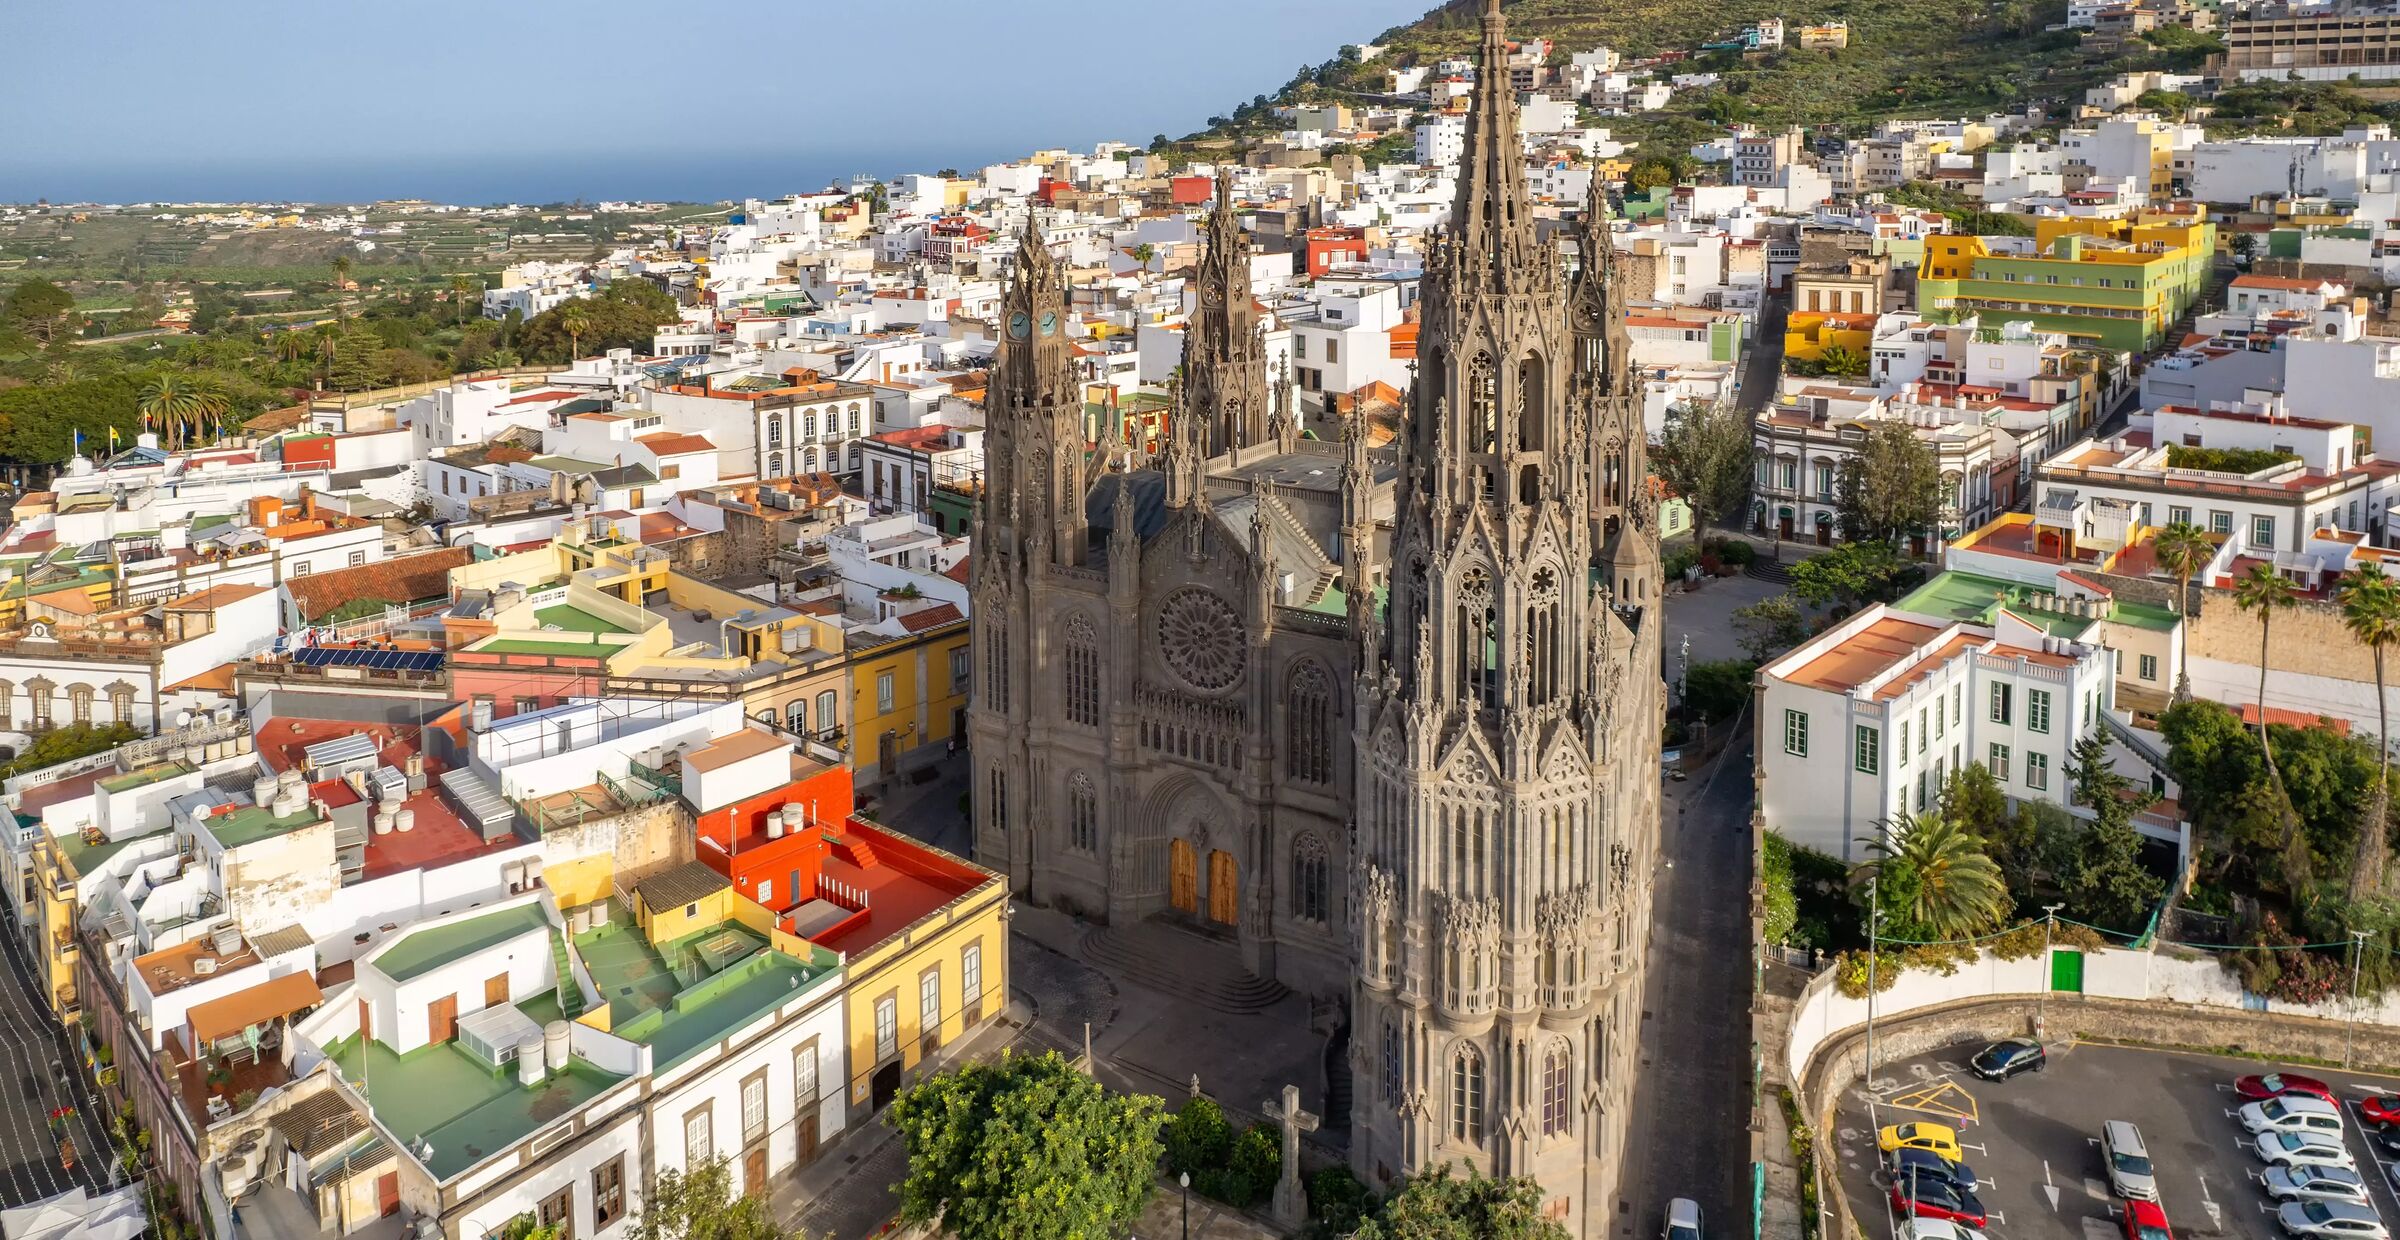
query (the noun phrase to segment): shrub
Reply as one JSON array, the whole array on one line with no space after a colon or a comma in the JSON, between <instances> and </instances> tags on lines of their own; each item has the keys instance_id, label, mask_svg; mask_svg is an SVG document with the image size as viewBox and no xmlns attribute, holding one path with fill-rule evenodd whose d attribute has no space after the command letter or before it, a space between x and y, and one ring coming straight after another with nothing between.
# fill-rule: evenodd
<instances>
[{"instance_id":1,"label":"shrub","mask_svg":"<svg viewBox=\"0 0 2400 1240\"><path fill-rule=\"evenodd\" d=\"M1665 559L1663 567L1665 576L1670 580L1680 578L1691 568L1699 563L1699 555L1692 547L1680 547L1669 553Z\"/></svg>"},{"instance_id":2,"label":"shrub","mask_svg":"<svg viewBox=\"0 0 2400 1240\"><path fill-rule=\"evenodd\" d=\"M1200 1183L1208 1172L1220 1171L1225 1165L1232 1141L1232 1132L1220 1106L1211 1099L1203 1097L1190 1099L1168 1122L1164 1136L1164 1152L1169 1171L1191 1174Z\"/></svg>"},{"instance_id":3,"label":"shrub","mask_svg":"<svg viewBox=\"0 0 2400 1240\"><path fill-rule=\"evenodd\" d=\"M1870 953L1863 951L1843 952L1834 964L1837 971L1836 986L1847 998L1863 998L1869 993ZM1905 965L1889 950L1873 953L1872 970L1876 993L1889 990Z\"/></svg>"},{"instance_id":4,"label":"shrub","mask_svg":"<svg viewBox=\"0 0 2400 1240\"><path fill-rule=\"evenodd\" d=\"M1751 697L1756 664L1743 660L1702 661L1691 665L1685 677L1683 704L1687 714L1702 715L1720 723L1730 720Z\"/></svg>"},{"instance_id":5,"label":"shrub","mask_svg":"<svg viewBox=\"0 0 2400 1240\"><path fill-rule=\"evenodd\" d=\"M1329 1240L1350 1235L1367 1215L1374 1204L1372 1196L1366 1187L1347 1166L1336 1165L1319 1171L1307 1181L1309 1208L1313 1219L1309 1232L1313 1240Z\"/></svg>"},{"instance_id":6,"label":"shrub","mask_svg":"<svg viewBox=\"0 0 2400 1240\"><path fill-rule=\"evenodd\" d=\"M1790 844L1778 834L1769 831L1764 838L1761 860L1761 879L1765 912L1764 937L1770 943L1788 942L1798 921L1798 903L1793 884Z\"/></svg>"},{"instance_id":7,"label":"shrub","mask_svg":"<svg viewBox=\"0 0 2400 1240\"><path fill-rule=\"evenodd\" d=\"M1749 542L1737 539L1719 539L1715 547L1719 557L1725 564L1739 568L1748 566L1755 558L1756 550Z\"/></svg>"},{"instance_id":8,"label":"shrub","mask_svg":"<svg viewBox=\"0 0 2400 1240\"><path fill-rule=\"evenodd\" d=\"M1228 1202L1246 1207L1266 1200L1272 1193L1281 1174L1281 1141L1278 1131L1263 1125L1254 1125L1233 1142L1229 1170L1231 1177L1246 1190L1246 1196L1238 1202Z\"/></svg>"}]
</instances>

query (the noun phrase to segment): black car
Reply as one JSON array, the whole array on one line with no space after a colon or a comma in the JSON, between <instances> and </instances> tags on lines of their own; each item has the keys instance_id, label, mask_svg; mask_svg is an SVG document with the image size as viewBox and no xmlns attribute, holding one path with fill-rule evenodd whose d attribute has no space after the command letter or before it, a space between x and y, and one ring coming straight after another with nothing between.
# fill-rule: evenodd
<instances>
[{"instance_id":1,"label":"black car","mask_svg":"<svg viewBox=\"0 0 2400 1240\"><path fill-rule=\"evenodd\" d=\"M2025 1040L2004 1040L1987 1046L1969 1061L1970 1068L1979 1077L1993 1081L2003 1081L2022 1072L2042 1070L2046 1063L2046 1051L2039 1043Z\"/></svg>"},{"instance_id":2,"label":"black car","mask_svg":"<svg viewBox=\"0 0 2400 1240\"><path fill-rule=\"evenodd\" d=\"M1977 1189L1979 1181L1973 1169L1962 1162L1953 1162L1930 1150L1905 1147L1892 1152L1890 1166L1894 1179L1913 1174L1925 1180L1938 1180L1970 1192Z\"/></svg>"},{"instance_id":3,"label":"black car","mask_svg":"<svg viewBox=\"0 0 2400 1240\"><path fill-rule=\"evenodd\" d=\"M2366 1135L2371 1144L2387 1158L2400 1158L2400 1124L2388 1123L2370 1125L2366 1129Z\"/></svg>"}]
</instances>

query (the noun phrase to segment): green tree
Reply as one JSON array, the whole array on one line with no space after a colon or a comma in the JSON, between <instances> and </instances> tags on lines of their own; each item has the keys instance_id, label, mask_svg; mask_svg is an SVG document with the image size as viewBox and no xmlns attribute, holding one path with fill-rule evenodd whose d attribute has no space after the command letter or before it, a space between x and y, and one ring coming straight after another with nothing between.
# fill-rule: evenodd
<instances>
[{"instance_id":1,"label":"green tree","mask_svg":"<svg viewBox=\"0 0 2400 1240\"><path fill-rule=\"evenodd\" d=\"M2261 750L2270 785L2283 806L2283 842L2287 889L2296 899L2305 892L2313 873L2308 849L2277 765L2269 732L2265 695L2270 662L2271 623L2274 613L2297 606L2298 587L2265 564L2256 564L2234 584L2235 605L2258 616L2261 630L2257 727Z\"/></svg>"},{"instance_id":2,"label":"green tree","mask_svg":"<svg viewBox=\"0 0 2400 1240\"><path fill-rule=\"evenodd\" d=\"M1792 846L1778 833L1770 831L1764 834L1761 853L1760 878L1764 911L1763 937L1767 943L1783 943L1788 941L1797 925L1798 905L1792 861Z\"/></svg>"},{"instance_id":3,"label":"green tree","mask_svg":"<svg viewBox=\"0 0 2400 1240\"><path fill-rule=\"evenodd\" d=\"M2189 615L2189 581L2204 570L2217 552L2217 545L2204 531L2187 522L2176 522L2159 531L2152 540L2152 553L2159 567L2177 580L2176 610ZM2188 685L2180 691L2188 699Z\"/></svg>"},{"instance_id":4,"label":"green tree","mask_svg":"<svg viewBox=\"0 0 2400 1240\"><path fill-rule=\"evenodd\" d=\"M1128 248L1128 256L1134 260L1140 268L1147 270L1157 255L1156 247L1149 242L1140 242Z\"/></svg>"},{"instance_id":5,"label":"green tree","mask_svg":"<svg viewBox=\"0 0 2400 1240\"><path fill-rule=\"evenodd\" d=\"M457 322L464 324L479 316L481 311L480 296L483 290L483 283L477 276L459 275L452 278L450 285L454 315Z\"/></svg>"},{"instance_id":6,"label":"green tree","mask_svg":"<svg viewBox=\"0 0 2400 1240\"><path fill-rule=\"evenodd\" d=\"M2076 801L2090 810L2094 818L2086 827L2074 872L2065 884L2080 910L2091 920L2117 929L2134 930L2165 890L2165 881L2140 863L2141 839L2132 822L2137 814L2156 802L2158 796L2117 772L2110 764L2103 734L2096 728L2077 742L2070 755L2070 781Z\"/></svg>"},{"instance_id":7,"label":"green tree","mask_svg":"<svg viewBox=\"0 0 2400 1240\"><path fill-rule=\"evenodd\" d=\"M2013 908L2003 875L1980 838L1938 813L1904 816L1867 842L1873 859L1858 866L1854 881L1862 885L1871 877L1880 880L1880 906L1892 916L1895 937L1946 940L1972 937L1996 926Z\"/></svg>"},{"instance_id":8,"label":"green tree","mask_svg":"<svg viewBox=\"0 0 2400 1240\"><path fill-rule=\"evenodd\" d=\"M0 768L0 776L14 776L107 751L140 738L142 733L132 725L122 723L99 725L77 723L59 727L38 735L17 758Z\"/></svg>"},{"instance_id":9,"label":"green tree","mask_svg":"<svg viewBox=\"0 0 2400 1240\"><path fill-rule=\"evenodd\" d=\"M1788 591L1737 609L1732 614L1733 627L1745 652L1753 661L1764 662L1772 655L1797 644L1806 634L1806 618Z\"/></svg>"},{"instance_id":10,"label":"green tree","mask_svg":"<svg viewBox=\"0 0 2400 1240\"><path fill-rule=\"evenodd\" d=\"M594 353L620 347L648 351L656 328L679 320L678 306L672 297L645 279L624 279L613 282L593 296L572 300L527 320L511 334L504 328L506 347L532 361L567 361L584 352L587 338ZM583 330L570 333L568 324L580 322Z\"/></svg>"},{"instance_id":11,"label":"green tree","mask_svg":"<svg viewBox=\"0 0 2400 1240\"><path fill-rule=\"evenodd\" d=\"M1942 483L1936 454L1908 423L1892 420L1875 421L1840 471L1836 508L1847 540L1891 543L1932 531L1939 519L1942 501Z\"/></svg>"},{"instance_id":12,"label":"green tree","mask_svg":"<svg viewBox=\"0 0 2400 1240\"><path fill-rule=\"evenodd\" d=\"M354 321L340 330L338 336L328 338L330 349L324 354L326 382L334 391L357 392L375 387L382 375L377 358L385 347L378 334Z\"/></svg>"},{"instance_id":13,"label":"green tree","mask_svg":"<svg viewBox=\"0 0 2400 1240\"><path fill-rule=\"evenodd\" d=\"M1700 402L1687 401L1668 409L1659 443L1651 450L1651 466L1660 479L1692 508L1695 540L1704 538L1710 522L1742 508L1752 476L1753 419L1746 411L1729 401Z\"/></svg>"},{"instance_id":14,"label":"green tree","mask_svg":"<svg viewBox=\"0 0 2400 1240\"><path fill-rule=\"evenodd\" d=\"M2389 843L2387 822L2390 799L2390 735L2386 696L2386 650L2400 640L2400 583L2383 573L2379 566L2368 563L2353 570L2343 581L2338 595L2345 625L2355 640L2371 651L2377 688L2378 720L2377 741L2378 775L2359 825L2348 894L2355 903L2380 890Z\"/></svg>"},{"instance_id":15,"label":"green tree","mask_svg":"<svg viewBox=\"0 0 2400 1240\"><path fill-rule=\"evenodd\" d=\"M1219 1104L1206 1097L1195 1097L1187 1101L1165 1124L1163 1145L1166 1164L1169 1171L1197 1175L1224 1165L1234 1136Z\"/></svg>"},{"instance_id":16,"label":"green tree","mask_svg":"<svg viewBox=\"0 0 2400 1240\"><path fill-rule=\"evenodd\" d=\"M161 431L169 448L176 449L210 417L221 417L229 407L224 395L201 380L171 373L162 373L152 378L142 391L139 410L151 426Z\"/></svg>"},{"instance_id":17,"label":"green tree","mask_svg":"<svg viewBox=\"0 0 2400 1240\"><path fill-rule=\"evenodd\" d=\"M1866 357L1844 345L1833 344L1827 346L1820 352L1817 362L1823 373L1828 376L1843 378L1862 378L1868 373L1869 363Z\"/></svg>"},{"instance_id":18,"label":"green tree","mask_svg":"<svg viewBox=\"0 0 2400 1240\"><path fill-rule=\"evenodd\" d=\"M591 317L588 311L572 301L558 308L557 326L569 336L569 362L581 356L579 345L580 337L591 328Z\"/></svg>"},{"instance_id":19,"label":"green tree","mask_svg":"<svg viewBox=\"0 0 2400 1240\"><path fill-rule=\"evenodd\" d=\"M1694 662L1684 678L1683 703L1689 713L1722 723L1731 719L1752 696L1756 664L1740 660Z\"/></svg>"},{"instance_id":20,"label":"green tree","mask_svg":"<svg viewBox=\"0 0 2400 1240\"><path fill-rule=\"evenodd\" d=\"M1537 1182L1526 1178L1494 1179L1472 1170L1455 1175L1447 1163L1407 1180L1398 1193L1384 1203L1375 1216L1361 1223L1352 1240L1568 1240L1566 1228L1544 1215L1542 1193Z\"/></svg>"},{"instance_id":21,"label":"green tree","mask_svg":"<svg viewBox=\"0 0 2400 1240\"><path fill-rule=\"evenodd\" d=\"M921 1223L935 1220L964 1240L1114 1240L1132 1226L1149 1191L1160 1155L1160 1101L1153 1097L1112 1095L1053 1051L1037 1057L1004 1056L996 1062L971 1064L925 1079L895 1100L887 1114L909 1151L909 1173L900 1187L903 1219Z\"/></svg>"},{"instance_id":22,"label":"green tree","mask_svg":"<svg viewBox=\"0 0 2400 1240\"><path fill-rule=\"evenodd\" d=\"M1943 816L1974 836L1990 841L2007 828L2010 816L2006 794L1991 771L1981 762L1970 761L1947 776L1941 794L1941 811Z\"/></svg>"},{"instance_id":23,"label":"green tree","mask_svg":"<svg viewBox=\"0 0 2400 1240\"><path fill-rule=\"evenodd\" d=\"M787 1233L774 1219L762 1198L735 1194L729 1164L720 1157L689 1170L668 1169L661 1172L642 1200L642 1207L632 1218L627 1240L785 1240Z\"/></svg>"},{"instance_id":24,"label":"green tree","mask_svg":"<svg viewBox=\"0 0 2400 1240\"><path fill-rule=\"evenodd\" d=\"M19 283L12 288L4 305L0 305L0 324L29 336L43 346L48 346L58 335L74 308L74 298L66 289L48 279L34 278Z\"/></svg>"},{"instance_id":25,"label":"green tree","mask_svg":"<svg viewBox=\"0 0 2400 1240\"><path fill-rule=\"evenodd\" d=\"M1816 554L1796 563L1790 571L1790 590L1798 599L1814 606L1841 605L1852 608L1870 601L1889 601L1915 570L1890 544L1881 542L1853 542Z\"/></svg>"}]
</instances>

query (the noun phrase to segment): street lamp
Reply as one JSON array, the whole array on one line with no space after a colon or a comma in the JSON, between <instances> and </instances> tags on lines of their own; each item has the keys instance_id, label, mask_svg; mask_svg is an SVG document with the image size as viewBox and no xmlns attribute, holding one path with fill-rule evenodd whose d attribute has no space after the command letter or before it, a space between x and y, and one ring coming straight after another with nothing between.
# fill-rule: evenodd
<instances>
[{"instance_id":1,"label":"street lamp","mask_svg":"<svg viewBox=\"0 0 2400 1240\"><path fill-rule=\"evenodd\" d=\"M2346 1027L2344 1065L2347 1069L2352 1063L2355 1034L2358 1018L2358 990L2361 954L2365 940L2373 936L2374 931L2351 930L2352 945L2349 1020Z\"/></svg>"},{"instance_id":2,"label":"street lamp","mask_svg":"<svg viewBox=\"0 0 2400 1240\"><path fill-rule=\"evenodd\" d=\"M2042 1041L2046 1036L2046 999L2051 988L2052 952L2057 912L2064 907L2063 902L2045 905L2045 942L2041 968L2043 972L2039 980L2041 987L2037 1000L2037 1018L2034 1032L2036 1041Z\"/></svg>"},{"instance_id":3,"label":"street lamp","mask_svg":"<svg viewBox=\"0 0 2400 1240\"><path fill-rule=\"evenodd\" d=\"M1879 889L1879 872L1870 875L1869 962L1866 1033L1866 1065L1865 1083L1871 1124L1877 1120L1875 1082L1876 1059L1875 1036L1875 999L1878 987L1878 955L1877 940L1880 918Z\"/></svg>"},{"instance_id":4,"label":"street lamp","mask_svg":"<svg viewBox=\"0 0 2400 1240\"><path fill-rule=\"evenodd\" d=\"M1179 1173L1179 1183L1181 1190L1182 1228L1183 1240L1189 1240L1189 1190L1191 1179L1189 1171Z\"/></svg>"}]
</instances>

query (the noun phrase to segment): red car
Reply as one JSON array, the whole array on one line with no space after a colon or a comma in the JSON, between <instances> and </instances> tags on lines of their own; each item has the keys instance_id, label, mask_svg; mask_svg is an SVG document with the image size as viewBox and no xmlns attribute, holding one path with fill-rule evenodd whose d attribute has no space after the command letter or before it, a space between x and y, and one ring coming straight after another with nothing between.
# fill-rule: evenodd
<instances>
[{"instance_id":1,"label":"red car","mask_svg":"<svg viewBox=\"0 0 2400 1240\"><path fill-rule=\"evenodd\" d=\"M2248 1075L2237 1078L2233 1088L2238 1097L2247 1101L2252 1101L2288 1095L2314 1096L2330 1103L2335 1101L2332 1091L2328 1085L2318 1079L2291 1073L2271 1073L2260 1075Z\"/></svg>"},{"instance_id":2,"label":"red car","mask_svg":"<svg viewBox=\"0 0 2400 1240\"><path fill-rule=\"evenodd\" d=\"M2153 1201L2128 1199L2121 1202L2120 1217L2125 1240L2174 1240L2167 1219L2160 1205Z\"/></svg>"},{"instance_id":3,"label":"red car","mask_svg":"<svg viewBox=\"0 0 2400 1240\"><path fill-rule=\"evenodd\" d=\"M2380 1095L2363 1098L2357 1104L2359 1112L2366 1122L2373 1125L2400 1124L2400 1095Z\"/></svg>"},{"instance_id":4,"label":"red car","mask_svg":"<svg viewBox=\"0 0 2400 1240\"><path fill-rule=\"evenodd\" d=\"M1987 1226L1987 1213L1982 1203L1973 1193L1929 1176L1908 1175L1897 1178L1890 1188L1891 1205L1903 1216L1936 1219L1979 1229Z\"/></svg>"}]
</instances>

